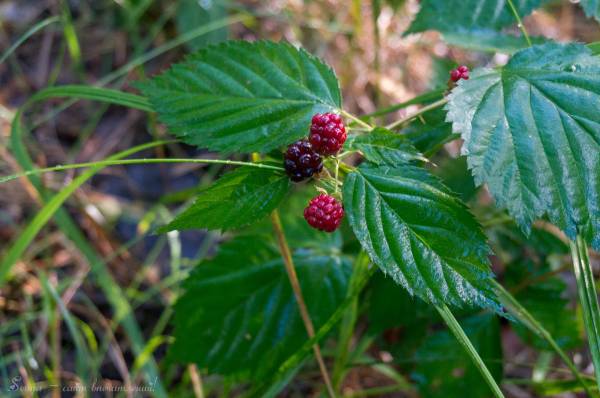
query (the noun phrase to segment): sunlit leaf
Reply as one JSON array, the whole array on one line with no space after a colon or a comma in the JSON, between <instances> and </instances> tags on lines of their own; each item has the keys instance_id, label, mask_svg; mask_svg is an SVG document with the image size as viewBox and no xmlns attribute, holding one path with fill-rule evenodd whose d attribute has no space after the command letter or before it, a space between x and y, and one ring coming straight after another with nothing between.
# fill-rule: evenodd
<instances>
[{"instance_id":1,"label":"sunlit leaf","mask_svg":"<svg viewBox=\"0 0 600 398\"><path fill-rule=\"evenodd\" d=\"M188 144L226 153L237 152L266 152L290 143L307 134L311 118L316 113L332 111L341 107L341 98L337 79L331 68L312 55L287 43L231 41L203 49L188 57L185 62L173 65L168 71L150 80L138 83L139 87L150 100L161 121L166 124L171 132Z\"/></svg>"},{"instance_id":2,"label":"sunlit leaf","mask_svg":"<svg viewBox=\"0 0 600 398\"><path fill-rule=\"evenodd\" d=\"M493 276L489 267L489 248L477 222L462 203L455 197L435 178L422 169L408 164L394 167L363 166L348 175L344 185L344 206L349 223L363 248L382 271L390 276L411 294L415 294L424 300L435 303L446 303L456 306L481 306L499 309L491 289L490 281Z\"/></svg>"},{"instance_id":3,"label":"sunlit leaf","mask_svg":"<svg viewBox=\"0 0 600 398\"><path fill-rule=\"evenodd\" d=\"M190 207L180 214L170 223L159 231L164 232L173 230L198 229L217 229L224 230L241 227L257 221L268 214L278 206L288 191L291 184L288 176L277 171L248 166L244 166L226 174L207 189L201 192L198 198Z\"/></svg>"},{"instance_id":4,"label":"sunlit leaf","mask_svg":"<svg viewBox=\"0 0 600 398\"><path fill-rule=\"evenodd\" d=\"M449 97L448 118L453 124L453 130L461 134L464 141L463 149L477 184L486 184L500 207L505 207L524 229L528 230L533 220L546 216L572 239L579 233L596 249L600 249L600 112L600 59L591 55L590 50L583 45L550 43L521 51L514 55L505 67L496 70L482 69L474 71L469 80L462 81Z\"/></svg>"}]
</instances>

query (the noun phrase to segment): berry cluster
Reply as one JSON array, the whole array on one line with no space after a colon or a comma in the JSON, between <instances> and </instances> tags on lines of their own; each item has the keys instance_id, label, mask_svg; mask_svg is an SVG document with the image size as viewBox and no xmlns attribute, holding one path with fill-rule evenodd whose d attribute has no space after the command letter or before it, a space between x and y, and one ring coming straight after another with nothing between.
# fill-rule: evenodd
<instances>
[{"instance_id":1,"label":"berry cluster","mask_svg":"<svg viewBox=\"0 0 600 398\"><path fill-rule=\"evenodd\" d=\"M336 154L342 147L347 137L345 127L340 116L332 113L327 113L323 114L315 114L312 119L308 140L304 139L298 141L290 145L287 150L284 163L285 169L292 181L298 182L311 177L312 175L321 171L323 166L321 156L328 156Z\"/></svg>"},{"instance_id":2,"label":"berry cluster","mask_svg":"<svg viewBox=\"0 0 600 398\"><path fill-rule=\"evenodd\" d=\"M462 65L454 69L450 72L450 80L455 83L459 81L461 79L468 80L469 78L469 70L467 66Z\"/></svg>"},{"instance_id":3,"label":"berry cluster","mask_svg":"<svg viewBox=\"0 0 600 398\"><path fill-rule=\"evenodd\" d=\"M292 181L297 182L307 179L320 172L324 166L322 156L328 156L335 155L342 147L347 137L346 130L340 115L331 113L323 114L315 114L312 118L308 139L303 139L289 145L284 156L284 165L286 172ZM311 200L304 212L304 217L311 226L321 231L332 232L338 228L344 214L342 205L333 197L325 194L321 194Z\"/></svg>"},{"instance_id":4,"label":"berry cluster","mask_svg":"<svg viewBox=\"0 0 600 398\"><path fill-rule=\"evenodd\" d=\"M325 194L320 194L311 200L304 211L304 217L311 226L319 230L327 232L334 232L339 226L344 214L343 206L333 197Z\"/></svg>"}]
</instances>

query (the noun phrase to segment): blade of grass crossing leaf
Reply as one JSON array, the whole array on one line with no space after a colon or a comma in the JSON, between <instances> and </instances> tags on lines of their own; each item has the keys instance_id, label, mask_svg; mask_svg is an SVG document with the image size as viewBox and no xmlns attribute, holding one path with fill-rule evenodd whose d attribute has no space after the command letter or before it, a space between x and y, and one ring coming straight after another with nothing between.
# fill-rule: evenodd
<instances>
[{"instance_id":1,"label":"blade of grass crossing leaf","mask_svg":"<svg viewBox=\"0 0 600 398\"><path fill-rule=\"evenodd\" d=\"M594 367L596 382L600 389L600 308L598 304L597 294L595 286L595 282L589 258L587 245L583 237L577 236L576 240L570 242L570 246L573 263L574 271L577 283L577 287L583 314L584 321Z\"/></svg>"},{"instance_id":2,"label":"blade of grass crossing leaf","mask_svg":"<svg viewBox=\"0 0 600 398\"><path fill-rule=\"evenodd\" d=\"M298 368L305 359L310 353L314 344L316 344L326 336L341 319L354 300L362 291L377 268L373 266L369 268L369 263L368 258L364 252L361 252L356 262L353 274L358 273L361 277L357 277L355 283L353 282L345 299L338 308L322 327L316 331L315 336L306 341L299 350L285 361L269 381L258 385L248 393L248 397L263 397L262 393L271 386L278 385L282 379L290 378L290 373L296 372Z\"/></svg>"},{"instance_id":3,"label":"blade of grass crossing leaf","mask_svg":"<svg viewBox=\"0 0 600 398\"><path fill-rule=\"evenodd\" d=\"M548 343L559 356L571 371L575 377L580 383L589 396L593 396L587 384L583 379L580 373L567 355L558 344L551 335L526 308L521 305L519 301L506 290L501 284L494 280L493 284L494 284L498 297L504 307L518 320L534 333L545 339Z\"/></svg>"},{"instance_id":4,"label":"blade of grass crossing leaf","mask_svg":"<svg viewBox=\"0 0 600 398\"><path fill-rule=\"evenodd\" d=\"M493 393L494 397L499 398L504 398L503 394L490 372L458 322L448 307L444 304L435 307L440 315L460 344L465 350L471 358L474 364L480 372L486 382L489 386Z\"/></svg>"},{"instance_id":5,"label":"blade of grass crossing leaf","mask_svg":"<svg viewBox=\"0 0 600 398\"><path fill-rule=\"evenodd\" d=\"M143 349L145 345L141 331L133 315L129 304L120 288L113 279L111 274L81 231L64 209L59 208L56 212L55 219L58 226L75 245L89 262L92 273L97 280L98 284L114 309L116 322L121 322L124 330L129 339L134 354L139 354ZM54 92L58 96L65 96L69 95L58 87L41 91L28 101L16 114L11 127L11 149L19 164L26 170L30 170L35 167L22 141L26 132L21 126L20 119L25 107L35 101L51 97L50 92ZM133 98L126 95L118 96L118 91L87 87L83 87L78 94L78 98L84 98L91 93L95 94L97 100L107 102L116 101L119 105ZM155 363L152 359L144 367L144 375L148 383L153 383L154 393L157 397L167 397ZM29 176L30 180L45 201L51 200L51 196L46 193L39 178L35 176Z\"/></svg>"},{"instance_id":6,"label":"blade of grass crossing leaf","mask_svg":"<svg viewBox=\"0 0 600 398\"><path fill-rule=\"evenodd\" d=\"M28 30L12 45L5 51L4 51L0 57L0 64L6 60L18 47L30 37L47 26L60 21L60 18L57 16L52 16L41 21L32 27Z\"/></svg>"},{"instance_id":7,"label":"blade of grass crossing leaf","mask_svg":"<svg viewBox=\"0 0 600 398\"><path fill-rule=\"evenodd\" d=\"M518 11L514 5L512 0L508 0L508 3L511 10L517 22L518 26L522 32L527 43L531 48L532 44L532 43L528 33L527 30L522 22L521 18Z\"/></svg>"},{"instance_id":8,"label":"blade of grass crossing leaf","mask_svg":"<svg viewBox=\"0 0 600 398\"><path fill-rule=\"evenodd\" d=\"M359 314L358 309L359 305L358 300L358 294L356 294L350 303L342 320L340 327L340 331L338 339L338 346L335 357L332 378L333 387L336 392L339 390L344 378L351 354L350 347L351 340L354 334L355 325ZM362 252L356 259L350 281L349 292L360 292L360 284L364 281L365 276L369 274L368 263L368 257Z\"/></svg>"}]
</instances>

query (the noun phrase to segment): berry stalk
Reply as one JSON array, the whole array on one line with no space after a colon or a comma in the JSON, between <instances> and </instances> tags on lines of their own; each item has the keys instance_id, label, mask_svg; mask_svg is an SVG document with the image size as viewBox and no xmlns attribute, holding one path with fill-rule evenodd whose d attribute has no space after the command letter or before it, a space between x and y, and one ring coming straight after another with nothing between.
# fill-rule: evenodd
<instances>
[{"instance_id":1,"label":"berry stalk","mask_svg":"<svg viewBox=\"0 0 600 398\"><path fill-rule=\"evenodd\" d=\"M298 278L295 269L291 252L287 243L279 215L276 209L271 215L271 220L276 237L290 283L292 287L305 328L310 339L314 338L315 334L314 326L311 319L305 302L303 296ZM313 348L318 365L329 395L331 398L335 398L335 393L332 386L330 377L326 367L318 344L314 343Z\"/></svg>"}]
</instances>

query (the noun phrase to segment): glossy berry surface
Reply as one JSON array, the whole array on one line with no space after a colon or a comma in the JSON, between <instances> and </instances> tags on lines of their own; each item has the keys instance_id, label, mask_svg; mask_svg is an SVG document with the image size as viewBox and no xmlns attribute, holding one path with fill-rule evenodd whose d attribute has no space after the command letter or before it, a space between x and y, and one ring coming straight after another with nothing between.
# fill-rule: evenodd
<instances>
[{"instance_id":1,"label":"glossy berry surface","mask_svg":"<svg viewBox=\"0 0 600 398\"><path fill-rule=\"evenodd\" d=\"M288 146L285 156L284 165L286 172L292 181L298 182L309 178L314 174L320 172L323 167L322 157L316 152L314 150L311 144L305 139L296 142Z\"/></svg>"},{"instance_id":2,"label":"glossy berry surface","mask_svg":"<svg viewBox=\"0 0 600 398\"><path fill-rule=\"evenodd\" d=\"M452 82L457 82L461 79L468 80L469 78L469 71L468 67L463 65L464 66L459 66L458 68L454 69L450 72L450 78Z\"/></svg>"},{"instance_id":3,"label":"glossy berry surface","mask_svg":"<svg viewBox=\"0 0 600 398\"><path fill-rule=\"evenodd\" d=\"M320 194L311 200L304 211L304 217L312 227L325 232L333 232L338 228L344 215L344 211L342 206L334 197L324 194Z\"/></svg>"},{"instance_id":4,"label":"glossy berry surface","mask_svg":"<svg viewBox=\"0 0 600 398\"><path fill-rule=\"evenodd\" d=\"M347 137L346 130L340 115L331 113L325 113L323 114L315 114L312 119L310 130L309 140L315 150L322 155L333 155L341 149Z\"/></svg>"}]
</instances>

